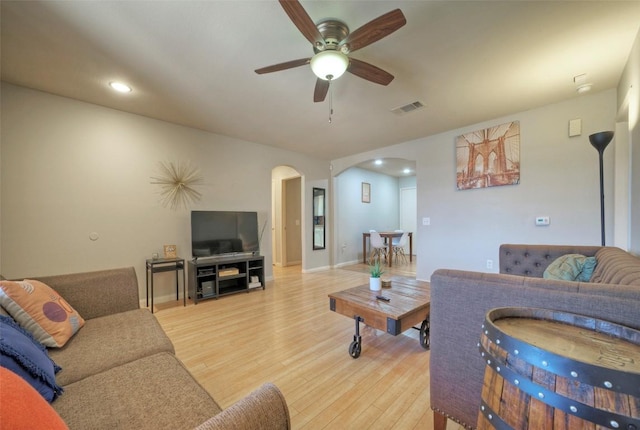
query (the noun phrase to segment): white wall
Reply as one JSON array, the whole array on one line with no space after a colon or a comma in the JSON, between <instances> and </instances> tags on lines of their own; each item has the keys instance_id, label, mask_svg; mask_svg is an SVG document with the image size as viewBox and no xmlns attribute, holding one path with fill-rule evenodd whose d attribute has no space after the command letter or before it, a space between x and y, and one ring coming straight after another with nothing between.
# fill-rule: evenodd
<instances>
[{"instance_id":1,"label":"white wall","mask_svg":"<svg viewBox=\"0 0 640 430\"><path fill-rule=\"evenodd\" d=\"M407 188L416 187L416 176L411 176L407 177L400 177L399 180L399 187L402 188Z\"/></svg>"},{"instance_id":2,"label":"white wall","mask_svg":"<svg viewBox=\"0 0 640 430\"><path fill-rule=\"evenodd\" d=\"M483 271L498 271L498 246L503 243L600 244L600 215L598 161L597 151L589 144L588 135L601 130L613 130L615 125L616 95L614 89L609 91L581 96L565 102L546 106L370 152L332 161L334 172L339 172L362 161L376 157L397 157L417 160L418 220L427 216L431 218L431 226L423 226L418 221L417 274L418 279L428 279L436 268L452 268ZM521 121L521 180L519 185L460 191L456 191L455 150L455 137L461 134L515 120ZM605 151L605 196L613 196L613 170L614 148ZM582 136L568 138L568 120L582 118ZM612 237L612 198L605 200L608 217L607 237ZM549 227L535 227L534 217L544 214L552 219ZM493 270L488 270L485 264L488 259L493 260ZM343 220L342 216L336 229L340 231Z\"/></svg>"},{"instance_id":3,"label":"white wall","mask_svg":"<svg viewBox=\"0 0 640 430\"><path fill-rule=\"evenodd\" d=\"M399 225L399 182L398 178L355 167L344 171L334 178L335 213L335 229L337 249L334 265L362 261L362 233L374 229L378 231L387 231L396 229ZM371 203L363 203L361 197L361 187L363 182L369 183L371 187Z\"/></svg>"},{"instance_id":4,"label":"white wall","mask_svg":"<svg viewBox=\"0 0 640 430\"><path fill-rule=\"evenodd\" d=\"M279 165L292 166L310 181L328 180L329 174L328 163L292 152L205 132L3 83L2 87L1 160L1 273L8 278L58 274L134 265L138 274L141 296L144 297L145 276L144 261L155 252L162 252L162 244L176 244L181 257L190 258L190 210L171 210L160 205L157 185L150 184L150 177L158 174L157 163L187 161L200 168L205 184L198 188L204 196L191 210L257 210L260 227L266 220L270 226L272 169ZM156 297L171 296L173 287L171 274L158 274ZM267 230L260 248L266 259L266 276L272 278L271 237ZM322 267L329 265L326 255L304 264ZM90 232L97 232L100 237L96 242L89 239Z\"/></svg>"},{"instance_id":5,"label":"white wall","mask_svg":"<svg viewBox=\"0 0 640 430\"><path fill-rule=\"evenodd\" d=\"M629 248L632 253L640 256L640 31L636 39L617 89L618 99L618 111L625 113L625 118L619 119L628 125L628 144L630 152L630 170L629 193L630 198L629 223Z\"/></svg>"}]
</instances>

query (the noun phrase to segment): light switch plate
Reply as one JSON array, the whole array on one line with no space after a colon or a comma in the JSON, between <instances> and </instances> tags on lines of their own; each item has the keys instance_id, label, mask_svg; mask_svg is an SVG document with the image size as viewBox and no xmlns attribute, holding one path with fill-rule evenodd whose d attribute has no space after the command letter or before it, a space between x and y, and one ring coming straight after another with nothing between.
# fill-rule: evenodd
<instances>
[{"instance_id":1,"label":"light switch plate","mask_svg":"<svg viewBox=\"0 0 640 430\"><path fill-rule=\"evenodd\" d=\"M569 121L569 137L581 136L581 119L573 119Z\"/></svg>"}]
</instances>

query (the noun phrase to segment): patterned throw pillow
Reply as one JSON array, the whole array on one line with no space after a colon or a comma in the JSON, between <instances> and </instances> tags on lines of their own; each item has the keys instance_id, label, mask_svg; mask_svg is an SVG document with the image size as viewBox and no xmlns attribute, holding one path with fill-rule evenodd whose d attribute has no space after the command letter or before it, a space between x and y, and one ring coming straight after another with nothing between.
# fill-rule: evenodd
<instances>
[{"instance_id":1,"label":"patterned throw pillow","mask_svg":"<svg viewBox=\"0 0 640 430\"><path fill-rule=\"evenodd\" d=\"M551 263L543 273L543 278L548 279L572 281L588 282L590 279L596 265L596 257L588 257L578 254L567 254L558 258Z\"/></svg>"},{"instance_id":2,"label":"patterned throw pillow","mask_svg":"<svg viewBox=\"0 0 640 430\"><path fill-rule=\"evenodd\" d=\"M55 291L44 283L34 280L25 280L23 281L0 281L0 305L24 328L33 334L34 338L47 347L62 347L85 323L84 319Z\"/></svg>"}]
</instances>

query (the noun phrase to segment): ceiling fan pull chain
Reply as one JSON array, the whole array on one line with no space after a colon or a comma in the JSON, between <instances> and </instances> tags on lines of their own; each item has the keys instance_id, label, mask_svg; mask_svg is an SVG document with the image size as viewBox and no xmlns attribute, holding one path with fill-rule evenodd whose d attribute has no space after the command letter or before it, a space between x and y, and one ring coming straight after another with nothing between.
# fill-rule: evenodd
<instances>
[{"instance_id":1,"label":"ceiling fan pull chain","mask_svg":"<svg viewBox=\"0 0 640 430\"><path fill-rule=\"evenodd\" d=\"M329 79L329 96L330 106L329 123L333 122L332 121L333 109L333 96L332 98L333 92L331 83L331 79Z\"/></svg>"}]
</instances>

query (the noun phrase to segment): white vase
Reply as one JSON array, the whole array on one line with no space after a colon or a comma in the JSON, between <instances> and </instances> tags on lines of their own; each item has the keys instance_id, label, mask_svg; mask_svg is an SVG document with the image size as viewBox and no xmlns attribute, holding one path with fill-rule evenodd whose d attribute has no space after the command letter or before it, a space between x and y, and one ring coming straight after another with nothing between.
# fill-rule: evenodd
<instances>
[{"instance_id":1,"label":"white vase","mask_svg":"<svg viewBox=\"0 0 640 430\"><path fill-rule=\"evenodd\" d=\"M370 290L373 291L380 291L381 289L381 278L375 278L371 277L370 280Z\"/></svg>"}]
</instances>

